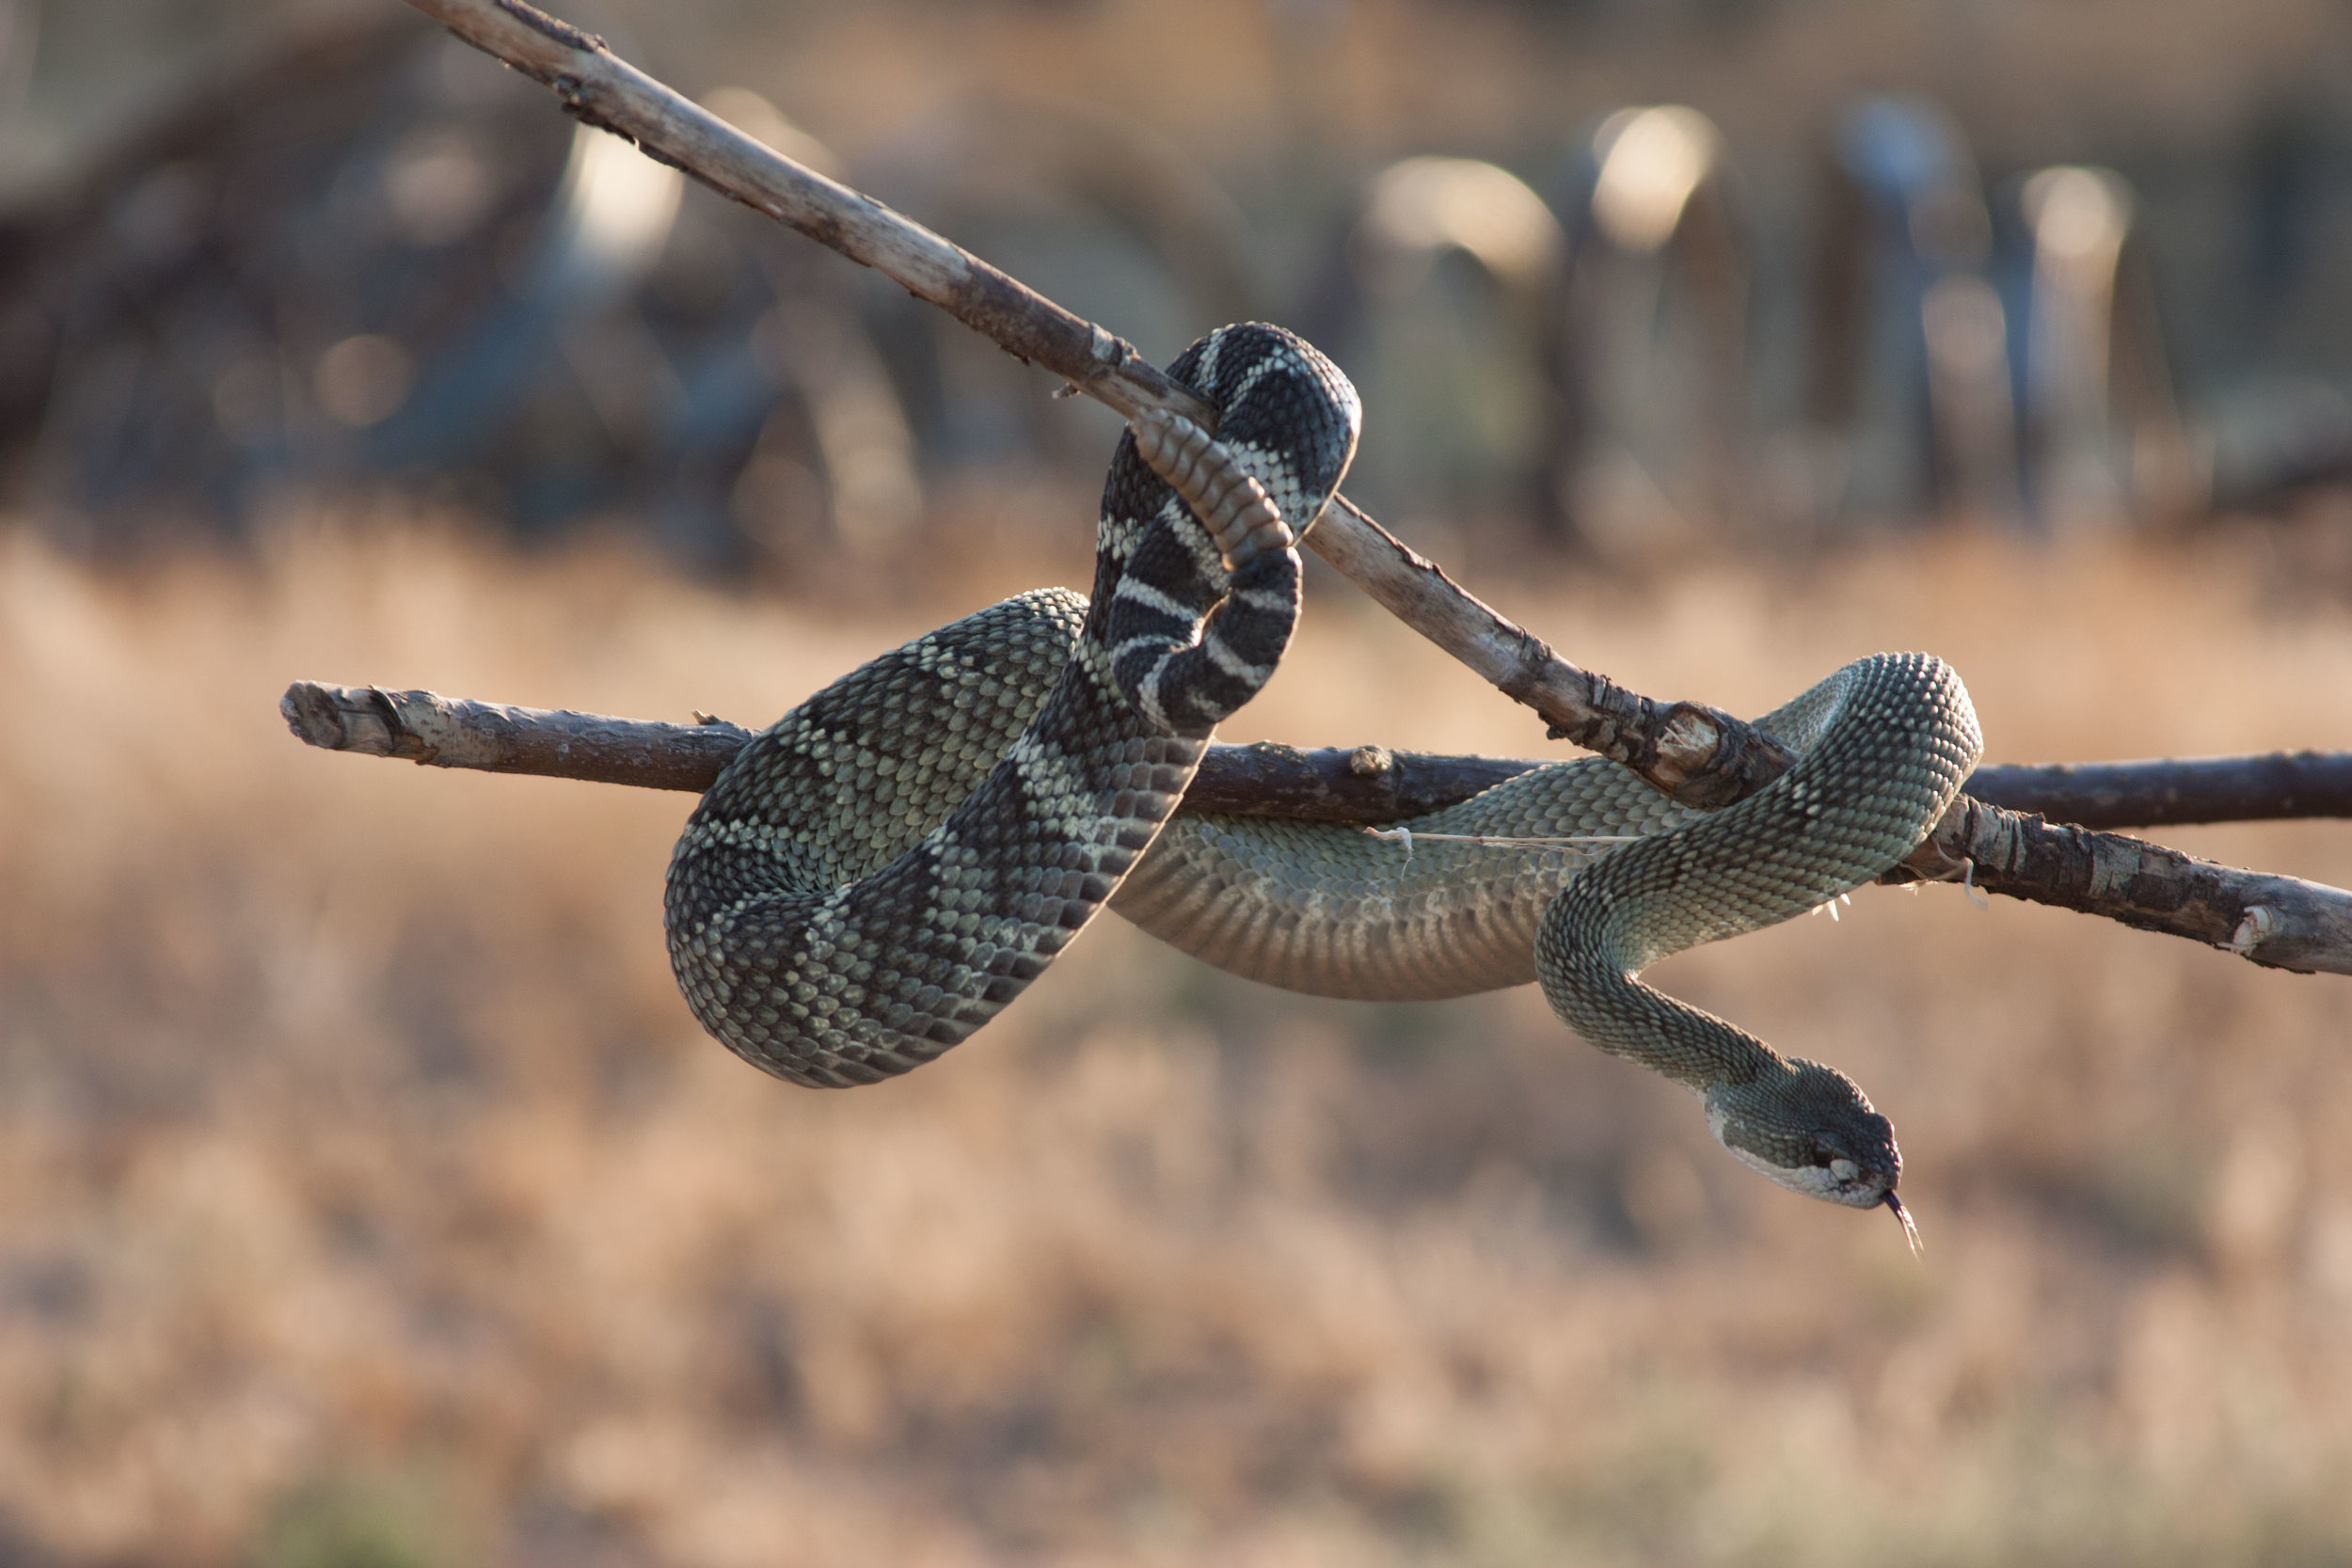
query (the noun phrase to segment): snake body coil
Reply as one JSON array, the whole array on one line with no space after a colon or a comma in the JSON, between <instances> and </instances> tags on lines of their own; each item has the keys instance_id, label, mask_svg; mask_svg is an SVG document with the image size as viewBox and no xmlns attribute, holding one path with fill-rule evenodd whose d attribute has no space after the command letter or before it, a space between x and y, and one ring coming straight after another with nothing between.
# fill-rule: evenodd
<instances>
[{"instance_id":1,"label":"snake body coil","mask_svg":"<svg viewBox=\"0 0 2352 1568\"><path fill-rule=\"evenodd\" d=\"M665 917L674 966L690 1005L710 1032L758 1067L805 1085L848 1085L902 1071L961 1041L1015 996L1105 901L1160 938L1217 966L1292 990L1372 1000L1450 996L1539 979L1555 1011L1588 1039L1694 1088L1727 1149L1782 1185L1841 1204L1892 1206L1900 1160L1885 1118L1836 1069L1779 1055L1752 1036L1638 983L1638 971L1670 953L1803 913L1894 866L1934 825L1977 758L1978 725L1958 677L1928 655L1860 659L1758 722L1801 755L1767 790L1708 816L1673 805L1615 764L1595 759L1542 767L1410 824L1410 847L1341 825L1171 815L1214 727L1270 677L1297 614L1299 564L1293 544L1335 490L1352 451L1359 415L1352 388L1319 353L1279 329L1249 325L1212 333L1169 369L1221 408L1218 440L1248 478L1224 470L1199 434L1154 424L1122 439L1105 488L1092 603L1060 589L1025 594L914 641L819 692L743 749L695 811L672 860Z\"/></svg>"},{"instance_id":2,"label":"snake body coil","mask_svg":"<svg viewBox=\"0 0 2352 1568\"><path fill-rule=\"evenodd\" d=\"M1216 498L1238 502L1205 525L1124 435L1105 483L1092 604L1062 593L1025 595L887 656L815 697L739 752L694 812L672 858L665 911L674 971L695 1015L727 1046L767 1070L805 1085L848 1085L900 1072L955 1045L1014 999L1107 899L1175 808L1214 728L1269 679L1296 622L1300 564L1294 543L1335 490L1352 454L1360 414L1352 387L1316 350L1278 328L1248 325L1212 333L1169 368L1222 411L1219 442L1248 478ZM1267 531L1250 481L1288 527Z\"/></svg>"},{"instance_id":3,"label":"snake body coil","mask_svg":"<svg viewBox=\"0 0 2352 1568\"><path fill-rule=\"evenodd\" d=\"M1698 1091L1716 1136L1734 1156L1793 1191L1856 1207L1890 1203L1901 1164L1890 1127L1835 1069L1781 1056L1745 1031L1640 984L1631 976L1673 952L1787 920L1874 879L1901 861L1938 820L1976 762L1980 743L1973 709L1956 673L1932 656L1897 653L1854 661L1756 723L1799 753L1798 763L1761 792L1715 814L1677 806L1617 764L1592 757L1533 768L1458 804L1407 822L1402 843L1335 825L1238 816L1179 816L1115 899L1120 913L1207 963L1291 990L1359 999L1430 1000L1539 980L1554 1012L1589 1041Z\"/></svg>"}]
</instances>

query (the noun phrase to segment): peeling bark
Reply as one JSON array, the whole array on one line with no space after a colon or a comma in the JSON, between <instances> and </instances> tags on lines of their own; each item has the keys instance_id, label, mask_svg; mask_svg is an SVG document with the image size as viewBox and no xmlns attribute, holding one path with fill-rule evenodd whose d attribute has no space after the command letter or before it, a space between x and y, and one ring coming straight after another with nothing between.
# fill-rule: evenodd
<instances>
[{"instance_id":1,"label":"peeling bark","mask_svg":"<svg viewBox=\"0 0 2352 1568\"><path fill-rule=\"evenodd\" d=\"M2227 867L2125 835L2048 821L1963 796L1912 857L1883 881L1965 880L1982 890L2108 918L2137 928L2182 937L2228 951L2260 965L2302 973L2352 974L2352 893L2303 879Z\"/></svg>"}]
</instances>

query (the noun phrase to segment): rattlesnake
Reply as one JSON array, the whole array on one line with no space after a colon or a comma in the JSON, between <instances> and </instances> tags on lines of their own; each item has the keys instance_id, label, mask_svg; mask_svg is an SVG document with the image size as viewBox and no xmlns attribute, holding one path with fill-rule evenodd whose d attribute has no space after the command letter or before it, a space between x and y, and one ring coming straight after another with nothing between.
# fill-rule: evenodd
<instances>
[{"instance_id":1,"label":"rattlesnake","mask_svg":"<svg viewBox=\"0 0 2352 1568\"><path fill-rule=\"evenodd\" d=\"M1263 496L1248 493L1199 432L1159 417L1122 436L1104 489L1092 601L1060 589L1025 594L912 641L817 693L739 752L691 817L669 870L666 924L674 966L690 1006L709 1031L755 1066L801 1084L844 1086L903 1071L960 1042L1023 990L1105 901L1159 937L1220 967L1295 990L1361 998L1441 997L1538 979L1556 1011L1589 1040L1694 1088L1725 1148L1783 1186L1845 1205L1894 1207L1900 1161L1889 1125L1835 1069L1779 1056L1754 1037L1631 979L1659 957L1813 909L1896 864L1938 819L1977 758L1977 721L1957 675L1929 655L1885 655L1855 662L1758 722L1801 756L1771 787L1705 816L1673 805L1616 765L1596 759L1542 767L1407 826L1410 846L1333 824L1171 815L1214 728L1271 676L1298 612L1295 543L1338 487L1359 425L1354 389L1319 352L1278 327L1220 328L1169 367L1221 410L1217 442Z\"/></svg>"}]
</instances>

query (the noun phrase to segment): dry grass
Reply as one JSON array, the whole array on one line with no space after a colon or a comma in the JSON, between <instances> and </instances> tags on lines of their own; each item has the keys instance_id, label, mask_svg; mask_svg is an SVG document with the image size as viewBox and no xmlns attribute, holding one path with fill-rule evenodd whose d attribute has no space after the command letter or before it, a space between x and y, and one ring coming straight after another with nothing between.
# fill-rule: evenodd
<instances>
[{"instance_id":1,"label":"dry grass","mask_svg":"<svg viewBox=\"0 0 2352 1568\"><path fill-rule=\"evenodd\" d=\"M19 542L0 558L0 1560L103 1563L1069 1564L2265 1562L2352 1560L2352 988L2260 973L2213 952L1948 890L1863 895L1842 925L1812 920L1673 961L1666 984L1859 1077L1900 1129L1931 1252L1915 1267L1894 1226L1772 1191L1715 1150L1687 1097L1577 1044L1529 993L1421 1008L1322 1005L1222 979L1107 920L1007 1018L949 1059L885 1087L817 1095L766 1082L701 1037L671 988L659 935L660 879L683 798L427 771L302 751L271 711L287 678L358 679L655 715L771 713L855 660L1009 580L866 624L697 594L609 558L521 567L447 542L394 537L290 542L258 573L188 565L137 585L100 582ZM1860 650L1932 646L1968 673L1998 758L2087 757L2352 742L2352 622L2337 608L2266 602L2251 558L1927 545L1775 585L1724 573L1625 601L1565 589L1512 605L1565 649L1645 689L1760 708ZM1238 735L1525 750L1533 728L1333 584L1321 585L1305 644ZM2199 834L2201 849L2352 882L2352 831L2318 825Z\"/></svg>"}]
</instances>

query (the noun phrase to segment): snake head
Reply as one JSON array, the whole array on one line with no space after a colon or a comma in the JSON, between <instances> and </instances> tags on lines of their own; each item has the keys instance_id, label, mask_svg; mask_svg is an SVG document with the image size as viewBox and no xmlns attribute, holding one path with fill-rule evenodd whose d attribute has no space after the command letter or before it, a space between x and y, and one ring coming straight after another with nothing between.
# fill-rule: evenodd
<instances>
[{"instance_id":1,"label":"snake head","mask_svg":"<svg viewBox=\"0 0 2352 1568\"><path fill-rule=\"evenodd\" d=\"M1802 1195L1853 1208L1892 1207L1900 1217L1900 1202L1893 1197L1902 1164L1890 1125L1849 1078L1831 1067L1790 1057L1778 1071L1766 1071L1740 1084L1718 1086L1703 1092L1710 1131L1732 1155L1774 1182Z\"/></svg>"}]
</instances>

